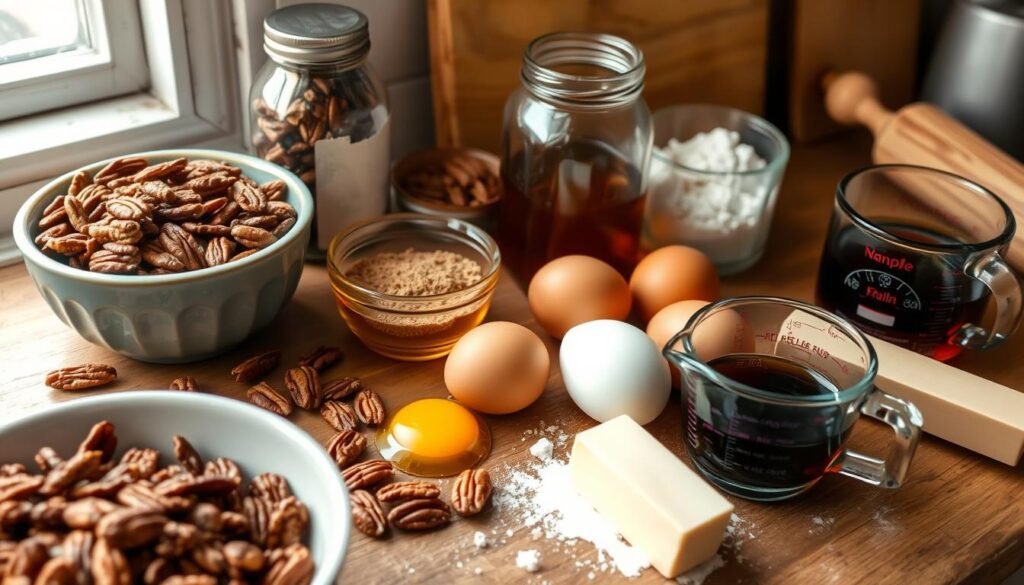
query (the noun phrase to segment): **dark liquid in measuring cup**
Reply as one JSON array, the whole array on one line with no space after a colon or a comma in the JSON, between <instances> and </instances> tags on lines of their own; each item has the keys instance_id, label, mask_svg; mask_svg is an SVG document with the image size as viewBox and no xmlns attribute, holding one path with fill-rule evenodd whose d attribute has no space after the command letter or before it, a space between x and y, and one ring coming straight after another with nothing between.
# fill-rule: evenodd
<instances>
[{"instance_id":1,"label":"dark liquid in measuring cup","mask_svg":"<svg viewBox=\"0 0 1024 585\"><path fill-rule=\"evenodd\" d=\"M639 240L644 208L643 180L638 169L624 161L610 149L596 142L578 141L559 147L551 147L541 154L529 156L520 153L503 162L502 170L504 189L498 220L498 237L504 264L525 282L549 260L568 254L591 255L607 262L628 277L639 258Z\"/></svg>"},{"instance_id":2,"label":"dark liquid in measuring cup","mask_svg":"<svg viewBox=\"0 0 1024 585\"><path fill-rule=\"evenodd\" d=\"M898 246L875 237L855 226L848 226L836 234L830 234L822 256L817 285L816 302L821 306L850 320L867 333L940 360L948 360L959 354L962 348L949 341L965 323L978 323L985 309L988 293L984 285L964 274L963 265L953 265L942 255L917 253L911 248ZM926 244L958 244L958 240L935 230L895 223L877 223L885 231L902 238Z\"/></svg>"},{"instance_id":3,"label":"dark liquid in measuring cup","mask_svg":"<svg viewBox=\"0 0 1024 585\"><path fill-rule=\"evenodd\" d=\"M707 379L690 379L687 394L686 436L695 462L716 476L741 484L770 489L780 489L798 487L820 478L832 463L849 433L852 423L838 404L815 407L765 403L738 397L733 392L716 392ZM802 363L785 358L756 354L733 354L711 360L708 365L729 379L783 396L805 397L834 395L839 391L830 380Z\"/></svg>"}]
</instances>

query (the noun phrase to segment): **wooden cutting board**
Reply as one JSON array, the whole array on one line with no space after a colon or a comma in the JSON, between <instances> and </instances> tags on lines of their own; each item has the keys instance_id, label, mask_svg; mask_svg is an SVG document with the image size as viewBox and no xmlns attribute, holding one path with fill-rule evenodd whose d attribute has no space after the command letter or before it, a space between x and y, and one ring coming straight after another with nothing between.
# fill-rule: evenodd
<instances>
[{"instance_id":1,"label":"wooden cutting board","mask_svg":"<svg viewBox=\"0 0 1024 585\"><path fill-rule=\"evenodd\" d=\"M759 114L763 109L767 44L768 0L516 0L427 0L436 131L438 146L467 146L499 152L504 102L518 85L522 53L529 42L540 35L557 31L599 31L619 35L637 44L644 52L647 63L645 98L653 111L671 104L707 102L728 105Z\"/></svg>"}]
</instances>

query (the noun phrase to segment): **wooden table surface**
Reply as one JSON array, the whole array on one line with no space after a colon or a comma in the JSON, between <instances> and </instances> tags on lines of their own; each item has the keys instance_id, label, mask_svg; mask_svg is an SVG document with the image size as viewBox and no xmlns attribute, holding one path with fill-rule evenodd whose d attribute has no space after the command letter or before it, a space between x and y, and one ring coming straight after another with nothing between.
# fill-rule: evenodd
<instances>
[{"instance_id":1,"label":"wooden table surface","mask_svg":"<svg viewBox=\"0 0 1024 585\"><path fill-rule=\"evenodd\" d=\"M928 436L921 443L906 483L900 490L881 490L842 476L827 476L812 492L797 500L767 506L732 498L739 520L721 553L725 564L706 578L707 585L735 583L997 583L1024 563L1024 499L1021 467L1011 468ZM228 373L234 364L256 351L281 347L287 364L313 345L325 343L343 346L348 358L328 375L358 375L381 394L389 410L421 396L446 396L442 378L443 360L420 364L399 363L371 354L349 333L336 313L323 268L307 266L296 295L272 326L230 353L196 365L160 366L135 362L83 341L50 312L21 265L0 269L0 422L63 400L102 392L165 387L174 376L195 375L203 389L242 399L245 387L232 381ZM374 541L354 532L343 574L348 583L491 582L586 583L592 569L597 582L622 579L617 573L597 571L593 546L583 541L574 546L532 537L519 515L503 508L428 534L394 534L386 541ZM848 137L827 144L796 148L785 179L767 252L757 267L724 282L725 295L764 293L810 300L823 236L836 182L844 173L867 162L868 144L862 137ZM533 460L527 449L538 436L525 431L554 426L570 435L594 424L569 401L554 360L552 377L543 398L523 412L503 417L488 417L494 436L494 451L484 466L492 470L499 486L512 469L525 469ZM996 350L962 356L955 365L1024 391L1024 335L1018 335ZM77 394L57 392L43 385L45 371L85 362L107 362L117 367L121 377L111 389ZM504 277L488 319L519 321L536 330L519 287ZM680 402L674 397L665 413L648 428L677 453L682 454ZM871 453L881 453L891 434L887 427L861 420L850 445ZM323 443L332 432L315 413L299 411L291 418ZM536 548L542 555L542 571L531 575L515 567L516 552ZM477 550L471 539L478 529L489 535L493 545ZM663 582L654 570L646 570L638 582ZM270 378L281 387L282 368ZM567 456L564 446L555 455Z\"/></svg>"}]
</instances>

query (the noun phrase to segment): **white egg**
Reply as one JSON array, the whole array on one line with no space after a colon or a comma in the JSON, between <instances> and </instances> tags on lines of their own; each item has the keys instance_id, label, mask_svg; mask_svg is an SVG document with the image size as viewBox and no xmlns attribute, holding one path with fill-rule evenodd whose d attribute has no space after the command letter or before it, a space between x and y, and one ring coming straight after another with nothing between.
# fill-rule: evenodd
<instances>
[{"instance_id":1,"label":"white egg","mask_svg":"<svg viewBox=\"0 0 1024 585\"><path fill-rule=\"evenodd\" d=\"M656 345L644 331L620 321L608 320L595 320L578 325L569 330L563 338L560 350L560 366L564 383L573 401L591 418L602 423L625 413L641 425L651 422L664 410L670 394L671 382L670 372Z\"/></svg>"}]
</instances>

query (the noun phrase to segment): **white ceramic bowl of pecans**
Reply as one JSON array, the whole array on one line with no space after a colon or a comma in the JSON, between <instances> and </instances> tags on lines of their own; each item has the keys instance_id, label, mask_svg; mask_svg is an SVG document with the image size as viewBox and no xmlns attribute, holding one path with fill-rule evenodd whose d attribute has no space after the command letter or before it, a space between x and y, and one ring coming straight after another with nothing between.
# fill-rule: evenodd
<instances>
[{"instance_id":1,"label":"white ceramic bowl of pecans","mask_svg":"<svg viewBox=\"0 0 1024 585\"><path fill-rule=\"evenodd\" d=\"M211 559L215 565L245 566L245 576L253 580L323 585L338 582L351 531L351 512L347 491L334 462L314 439L288 420L241 401L195 393L163 391L138 391L104 395L67 401L0 426L0 481L9 500L37 506L49 505L51 494L58 494L64 517L46 530L53 542L41 541L52 554L74 559L92 557L91 569L81 565L77 570L91 571L96 583L97 572L118 570L118 562L96 562L112 547L114 557L142 562L150 546L169 566L149 568L163 577L187 569L181 558L206 571ZM228 545L265 551L256 566L231 562ZM289 535L279 532L286 509L305 509L298 529ZM95 528L80 525L81 514L69 512L71 506L81 507L86 505L112 518L89 521ZM197 526L202 532L197 541L191 538L180 542L180 553L161 548ZM10 526L14 540L39 539L29 525ZM132 482L97 490L104 477L129 474ZM83 455L100 451L107 463L91 472ZM112 422L116 444L93 429L100 421ZM173 436L183 436L194 449L183 458ZM92 474L87 478L53 481L61 473ZM120 535L116 516L123 516L130 530ZM221 512L212 526L207 522L211 505ZM278 482L260 482L260 474L279 474ZM177 495L182 483L204 484ZM222 486L222 477L238 476L234 486ZM74 549L85 545L92 553L76 555ZM280 573L301 574L305 578L283 579ZM309 557L314 565L311 581L309 575ZM251 524L261 525L255 537ZM109 577L104 582L125 582ZM19 480L28 487L17 490ZM45 472L37 460L50 468ZM297 501L285 502L292 495Z\"/></svg>"},{"instance_id":2,"label":"white ceramic bowl of pecans","mask_svg":"<svg viewBox=\"0 0 1024 585\"><path fill-rule=\"evenodd\" d=\"M139 153L99 162L62 175L35 192L20 208L14 223L14 237L40 293L58 317L87 340L144 362L175 363L201 360L226 351L269 324L293 294L301 274L312 221L313 200L306 186L293 174L279 166L248 155L216 150L182 149Z\"/></svg>"}]
</instances>

